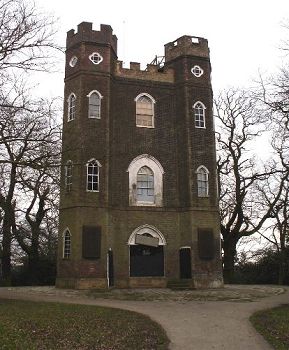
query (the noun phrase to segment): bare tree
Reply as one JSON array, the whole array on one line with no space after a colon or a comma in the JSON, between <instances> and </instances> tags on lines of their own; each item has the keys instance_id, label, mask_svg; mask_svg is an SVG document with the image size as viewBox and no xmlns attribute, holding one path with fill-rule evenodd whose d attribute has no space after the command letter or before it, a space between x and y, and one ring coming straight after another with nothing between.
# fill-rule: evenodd
<instances>
[{"instance_id":1,"label":"bare tree","mask_svg":"<svg viewBox=\"0 0 289 350\"><path fill-rule=\"evenodd\" d=\"M17 232L17 214L24 183L21 184L24 172L32 171L47 168L47 163L56 157L57 147L53 149L51 145L56 143L59 138L59 131L52 119L51 110L43 100L33 100L31 91L25 87L31 71L49 71L53 63L51 59L60 48L55 43L54 37L55 31L55 21L53 17L39 12L32 1L26 0L3 0L0 5L0 138L0 206L1 216L0 249L2 276L3 283L9 284L11 273L11 249L13 237L13 233ZM45 213L41 213L41 197L47 191L39 190L38 197L35 201L27 217L34 228L34 221L38 222L40 218L44 219ZM38 219L31 216L35 209L35 205L40 205Z\"/></svg>"},{"instance_id":2,"label":"bare tree","mask_svg":"<svg viewBox=\"0 0 289 350\"><path fill-rule=\"evenodd\" d=\"M60 133L58 125L53 120L53 115L50 103L47 107L43 100L29 102L25 99L23 94L18 97L21 99L22 107L2 107L0 110L1 115L0 122L0 164L3 175L1 182L0 195L0 206L3 212L2 233L2 278L9 283L11 272L11 254L12 232L17 233L16 215L17 207L22 205L21 198L24 192L29 190L33 193L31 203L26 212L26 219L29 224L31 229L35 231L45 215L44 203L49 192L48 187L40 188L47 175L47 169L54 166L59 166L60 142ZM38 213L33 220L31 214L36 205L38 205ZM37 181L32 184L34 173L40 174Z\"/></svg>"},{"instance_id":3,"label":"bare tree","mask_svg":"<svg viewBox=\"0 0 289 350\"><path fill-rule=\"evenodd\" d=\"M287 260L286 251L289 238L289 192L288 181L282 182L276 175L275 178L268 181L258 190L260 190L262 205L266 207L271 206L271 202L275 199L276 194L280 193L278 187L282 185L282 192L272 211L270 219L264 230L260 232L261 236L273 245L277 253L279 269L278 278L278 282L281 286L284 282L288 265Z\"/></svg>"},{"instance_id":4,"label":"bare tree","mask_svg":"<svg viewBox=\"0 0 289 350\"><path fill-rule=\"evenodd\" d=\"M51 60L56 50L61 48L54 43L55 29L55 21L52 16L44 15L37 11L33 2L22 0L3 0L0 5L0 69L1 71L13 68L17 68L23 70L47 70L51 65Z\"/></svg>"},{"instance_id":5,"label":"bare tree","mask_svg":"<svg viewBox=\"0 0 289 350\"><path fill-rule=\"evenodd\" d=\"M264 122L264 113L259 108L257 100L247 92L238 90L231 89L223 93L216 99L215 104L217 123L218 170L219 178L220 211L221 223L221 230L224 258L223 257L224 271L224 278L226 282L234 282L234 264L236 256L236 246L241 237L249 236L259 231L266 220L270 217L271 213L281 194L281 190L276 193L276 197L264 211L260 213L260 207L255 201L256 190L258 185L269 178L276 170L269 167L262 167L257 163L257 159L252 154L253 141L261 135L263 130L262 126Z\"/></svg>"},{"instance_id":6,"label":"bare tree","mask_svg":"<svg viewBox=\"0 0 289 350\"><path fill-rule=\"evenodd\" d=\"M17 241L22 249L26 254L28 258L28 268L32 276L36 272L41 258L48 256L53 257L52 248L56 232L55 222L58 222L57 218L58 216L57 209L59 193L58 189L59 183L59 166L58 168L59 159L52 159L51 154L45 159L46 165L38 169L31 169L29 166L24 168L20 175L20 182L21 186L20 193L25 196L25 201L21 200L21 205L16 206L18 219L15 224L15 229L13 233ZM53 147L56 156L60 156L60 139L56 138L49 146Z\"/></svg>"}]
</instances>

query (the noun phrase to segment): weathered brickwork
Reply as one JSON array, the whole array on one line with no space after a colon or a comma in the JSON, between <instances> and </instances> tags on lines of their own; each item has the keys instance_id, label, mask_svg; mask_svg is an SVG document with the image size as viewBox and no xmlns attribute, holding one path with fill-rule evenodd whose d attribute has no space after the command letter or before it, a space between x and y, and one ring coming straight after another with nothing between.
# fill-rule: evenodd
<instances>
[{"instance_id":1,"label":"weathered brickwork","mask_svg":"<svg viewBox=\"0 0 289 350\"><path fill-rule=\"evenodd\" d=\"M132 62L129 69L123 68L122 62L117 60L117 39L110 26L101 25L100 31L92 30L92 23L83 22L78 27L77 33L70 29L67 35L64 105L61 195L57 286L67 288L106 288L111 285L119 288L138 287L166 287L169 281L184 278L189 279L191 286L197 288L222 286L218 206L216 182L216 161L211 88L209 51L206 39L185 36L165 45L165 62L162 67L150 64L146 70L140 70L140 63ZM129 205L129 167L133 160L141 155L155 160L162 168L162 205ZM129 242L136 229L145 226L149 227L148 235L157 237L163 251L164 275L149 275L149 271L154 271L154 255L152 247L143 247L143 255L135 258L142 266L144 276L131 276L132 251ZM154 127L136 127L136 98L141 94L146 94L154 99ZM83 226L99 227L101 232L100 258L83 258ZM214 254L207 259L201 259L198 249L198 232L200 228L212 230L214 237ZM93 159L99 161L99 191L87 192L87 162ZM203 165L208 171L208 196L202 197L198 196L197 169ZM96 90L101 96L100 118L89 118L89 93ZM205 127L196 128L193 106L199 100L205 107ZM65 166L68 160L72 162L72 182L71 189L68 193L65 184ZM64 258L63 233L68 229L71 236L69 257ZM76 97L74 119L69 121L68 97L73 93ZM185 262L180 259L180 248L189 249L191 257ZM98 53L102 59L100 63L94 65L88 56ZM194 66L200 66L202 73L198 78L191 71ZM78 62L72 67L70 63L74 56ZM153 264L149 268L145 264Z\"/></svg>"}]
</instances>

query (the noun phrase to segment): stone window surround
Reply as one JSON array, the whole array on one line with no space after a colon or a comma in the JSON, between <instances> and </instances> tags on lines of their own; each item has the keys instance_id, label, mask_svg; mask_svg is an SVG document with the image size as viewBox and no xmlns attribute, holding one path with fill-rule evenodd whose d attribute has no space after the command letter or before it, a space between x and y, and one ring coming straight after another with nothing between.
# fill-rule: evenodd
<instances>
[{"instance_id":1,"label":"stone window surround","mask_svg":"<svg viewBox=\"0 0 289 350\"><path fill-rule=\"evenodd\" d=\"M134 100L136 103L136 113L137 111L137 102L142 96L146 96L148 98L152 101L152 126L138 125L136 121L136 126L139 127L149 128L153 128L155 127L154 124L155 124L154 122L155 114L154 110L154 106L156 102L156 101L150 94L146 93L140 93Z\"/></svg>"},{"instance_id":2,"label":"stone window surround","mask_svg":"<svg viewBox=\"0 0 289 350\"><path fill-rule=\"evenodd\" d=\"M66 192L70 192L71 191L72 183L72 172L73 164L71 160L68 160L65 165L65 188Z\"/></svg>"},{"instance_id":3,"label":"stone window surround","mask_svg":"<svg viewBox=\"0 0 289 350\"><path fill-rule=\"evenodd\" d=\"M101 119L101 101L103 98L103 97L98 90L92 90L92 92L91 90L87 96L88 98L88 118L93 119ZM89 109L89 100L91 96L94 92L95 93L99 96L100 100L100 108L99 106L100 110L99 117L94 117L90 116Z\"/></svg>"},{"instance_id":4,"label":"stone window surround","mask_svg":"<svg viewBox=\"0 0 289 350\"><path fill-rule=\"evenodd\" d=\"M139 235L148 234L155 238L158 238L159 242L159 245L163 245L163 246L167 244L164 236L157 228L151 225L145 224L144 225L137 227L131 234L128 240L127 244L129 245L133 245L137 244L135 242L136 235Z\"/></svg>"},{"instance_id":5,"label":"stone window surround","mask_svg":"<svg viewBox=\"0 0 289 350\"><path fill-rule=\"evenodd\" d=\"M71 255L71 233L68 227L66 227L62 234L63 240L63 250L62 255L63 259L69 259ZM67 248L66 243L69 236L69 249L70 250L66 251Z\"/></svg>"},{"instance_id":6,"label":"stone window surround","mask_svg":"<svg viewBox=\"0 0 289 350\"><path fill-rule=\"evenodd\" d=\"M194 123L196 128L198 128L205 129L206 127L205 116L205 112L206 108L204 104L200 101L196 101L193 106L194 118ZM200 104L202 106L203 112L203 120L204 126L200 126L196 125L197 120L196 119L195 108L197 104ZM198 121L199 123L199 120Z\"/></svg>"},{"instance_id":7,"label":"stone window surround","mask_svg":"<svg viewBox=\"0 0 289 350\"><path fill-rule=\"evenodd\" d=\"M68 109L67 112L68 113L67 116L68 117L67 121L69 122L75 119L76 113L76 97L75 93L71 92L68 97L67 100ZM72 100L74 103L73 107L72 105ZM74 97L73 101L72 98L72 97Z\"/></svg>"},{"instance_id":8,"label":"stone window surround","mask_svg":"<svg viewBox=\"0 0 289 350\"><path fill-rule=\"evenodd\" d=\"M98 52L94 52L89 55L89 59L92 63L96 65L100 64L103 60L103 58Z\"/></svg>"},{"instance_id":9,"label":"stone window surround","mask_svg":"<svg viewBox=\"0 0 289 350\"><path fill-rule=\"evenodd\" d=\"M202 165L198 167L195 173L196 173L197 179L197 183L198 197L203 198L209 197L209 170L203 165ZM204 170L205 174L207 175L206 178L206 195L200 195L199 192L198 175L200 172L200 170Z\"/></svg>"},{"instance_id":10,"label":"stone window surround","mask_svg":"<svg viewBox=\"0 0 289 350\"><path fill-rule=\"evenodd\" d=\"M85 166L86 166L86 192L99 192L100 190L100 169L102 166L99 161L94 158L93 158L89 160L88 161ZM89 164L93 164L92 163L97 166L98 171L97 174L97 179L98 189L96 190L89 190L88 187L88 168Z\"/></svg>"},{"instance_id":11,"label":"stone window surround","mask_svg":"<svg viewBox=\"0 0 289 350\"><path fill-rule=\"evenodd\" d=\"M195 65L191 70L192 74L198 78L202 76L204 72L204 71L199 65Z\"/></svg>"},{"instance_id":12,"label":"stone window surround","mask_svg":"<svg viewBox=\"0 0 289 350\"><path fill-rule=\"evenodd\" d=\"M127 171L129 174L129 206L152 206L161 207L163 204L163 176L164 172L163 168L158 160L151 156L147 154L142 154L133 159L129 165ZM152 171L154 175L154 203L148 202L141 202L137 201L136 189L137 187L137 174L140 168L144 166L149 167Z\"/></svg>"}]
</instances>

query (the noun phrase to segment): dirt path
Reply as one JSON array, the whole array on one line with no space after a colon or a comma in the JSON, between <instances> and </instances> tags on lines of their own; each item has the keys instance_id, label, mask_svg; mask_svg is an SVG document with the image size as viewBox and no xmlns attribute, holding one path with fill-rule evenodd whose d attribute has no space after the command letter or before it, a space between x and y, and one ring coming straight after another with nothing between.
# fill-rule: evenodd
<instances>
[{"instance_id":1,"label":"dirt path","mask_svg":"<svg viewBox=\"0 0 289 350\"><path fill-rule=\"evenodd\" d=\"M139 312L148 315L163 326L171 340L170 349L175 350L207 350L211 349L240 350L268 350L272 348L255 331L248 320L249 316L255 311L276 306L283 303L289 303L289 289L287 288L285 294L271 293L273 295L262 298L252 302L237 301L188 301L180 299L179 301L170 300L164 301L138 301L97 299L93 299L75 291L56 290L52 288L48 289L37 287L39 288L0 288L0 298L22 299L40 301L56 301L70 303L107 306L120 308ZM238 294L238 287L235 287L235 295Z\"/></svg>"}]
</instances>

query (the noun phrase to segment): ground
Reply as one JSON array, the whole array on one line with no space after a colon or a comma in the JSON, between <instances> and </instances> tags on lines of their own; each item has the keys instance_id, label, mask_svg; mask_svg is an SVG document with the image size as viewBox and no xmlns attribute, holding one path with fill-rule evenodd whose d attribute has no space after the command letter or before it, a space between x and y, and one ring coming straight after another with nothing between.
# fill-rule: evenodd
<instances>
[{"instance_id":1,"label":"ground","mask_svg":"<svg viewBox=\"0 0 289 350\"><path fill-rule=\"evenodd\" d=\"M267 342L255 331L249 320L250 315L256 311L276 306L280 304L289 302L289 288L283 288L276 286L231 286L218 290L213 290L173 292L166 289L158 290L131 290L115 291L107 293L94 293L85 291L65 290L56 289L52 287L34 287L0 288L0 298L7 298L33 300L58 301L69 303L116 307L139 312L149 316L163 326L171 340L170 349L203 350L213 349L236 350L267 350L271 349Z\"/></svg>"}]
</instances>

